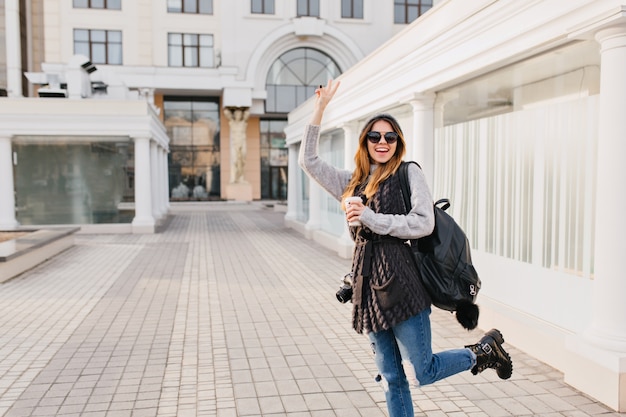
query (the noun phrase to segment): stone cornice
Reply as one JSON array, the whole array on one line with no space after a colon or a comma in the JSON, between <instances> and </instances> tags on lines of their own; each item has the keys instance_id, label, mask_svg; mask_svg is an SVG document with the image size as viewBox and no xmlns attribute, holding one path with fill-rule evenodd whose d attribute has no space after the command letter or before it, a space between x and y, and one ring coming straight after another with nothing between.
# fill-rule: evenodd
<instances>
[{"instance_id":1,"label":"stone cornice","mask_svg":"<svg viewBox=\"0 0 626 417\"><path fill-rule=\"evenodd\" d=\"M444 2L416 21L349 70L340 77L342 84L324 116L323 130L331 129L348 120L362 118L373 111L397 107L408 102L406 97L437 92L538 54L579 40L577 36L591 29L594 22L613 19L625 10L620 0L537 0L525 2L476 0L471 2ZM295 135L288 142L297 141L312 111L311 99L289 114L290 133ZM598 17L590 20L589 15Z\"/></svg>"},{"instance_id":2,"label":"stone cornice","mask_svg":"<svg viewBox=\"0 0 626 417\"><path fill-rule=\"evenodd\" d=\"M148 103L144 101L75 100L59 99L23 98L25 99L0 99L0 136L10 137L17 136L31 136L40 138L44 136L97 137L101 140L118 137L149 137L165 149L169 149L169 140L165 128L154 111Z\"/></svg>"}]
</instances>

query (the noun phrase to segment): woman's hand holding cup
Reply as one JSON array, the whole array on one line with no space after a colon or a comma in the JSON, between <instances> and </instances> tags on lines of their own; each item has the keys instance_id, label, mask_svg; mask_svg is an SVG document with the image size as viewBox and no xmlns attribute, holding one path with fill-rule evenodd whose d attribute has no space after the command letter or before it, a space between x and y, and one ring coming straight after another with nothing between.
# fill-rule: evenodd
<instances>
[{"instance_id":1,"label":"woman's hand holding cup","mask_svg":"<svg viewBox=\"0 0 626 417\"><path fill-rule=\"evenodd\" d=\"M361 226L360 216L363 212L365 208L362 201L361 197L357 196L351 196L353 197L348 197L344 200L344 204L346 211L346 215L348 222L348 226Z\"/></svg>"}]
</instances>

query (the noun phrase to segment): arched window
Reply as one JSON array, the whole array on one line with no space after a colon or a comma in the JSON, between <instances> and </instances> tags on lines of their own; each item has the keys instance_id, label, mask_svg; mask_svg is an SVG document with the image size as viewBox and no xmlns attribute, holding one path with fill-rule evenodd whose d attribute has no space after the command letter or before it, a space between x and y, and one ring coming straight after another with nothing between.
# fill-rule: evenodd
<instances>
[{"instance_id":1,"label":"arched window","mask_svg":"<svg viewBox=\"0 0 626 417\"><path fill-rule=\"evenodd\" d=\"M321 84L325 85L329 79L337 77L341 72L337 64L327 55L317 50L309 48L296 48L282 54L272 65L268 73L266 81L267 98L265 103L266 113L288 113L313 95L317 86Z\"/></svg>"}]
</instances>

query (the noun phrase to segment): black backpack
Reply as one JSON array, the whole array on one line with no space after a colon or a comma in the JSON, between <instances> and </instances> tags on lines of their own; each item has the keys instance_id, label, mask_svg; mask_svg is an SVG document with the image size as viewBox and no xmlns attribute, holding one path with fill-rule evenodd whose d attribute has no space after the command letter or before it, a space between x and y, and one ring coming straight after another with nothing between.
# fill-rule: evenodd
<instances>
[{"instance_id":1,"label":"black backpack","mask_svg":"<svg viewBox=\"0 0 626 417\"><path fill-rule=\"evenodd\" d=\"M456 318L463 327L469 330L474 329L478 323L479 310L475 302L481 286L481 281L472 263L469 242L464 232L451 216L444 211L450 206L449 199L441 199L434 203L435 226L431 235L411 241L411 247L417 267L424 285L436 307L452 312L456 312ZM408 163L414 163L419 167L416 162L403 162L399 170L401 187L403 198L408 211L411 209L410 192L408 178Z\"/></svg>"}]
</instances>

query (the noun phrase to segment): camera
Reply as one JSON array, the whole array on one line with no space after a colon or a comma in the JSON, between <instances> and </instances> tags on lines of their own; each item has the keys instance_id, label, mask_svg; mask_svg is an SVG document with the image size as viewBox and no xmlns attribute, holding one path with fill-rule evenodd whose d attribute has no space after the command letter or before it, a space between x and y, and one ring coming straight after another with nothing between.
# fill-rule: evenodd
<instances>
[{"instance_id":1,"label":"camera","mask_svg":"<svg viewBox=\"0 0 626 417\"><path fill-rule=\"evenodd\" d=\"M353 279L353 273L349 272L341 278L342 284L336 295L337 300L342 303L346 303L351 300L353 292L352 287Z\"/></svg>"}]
</instances>

